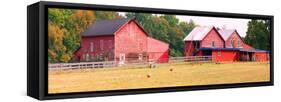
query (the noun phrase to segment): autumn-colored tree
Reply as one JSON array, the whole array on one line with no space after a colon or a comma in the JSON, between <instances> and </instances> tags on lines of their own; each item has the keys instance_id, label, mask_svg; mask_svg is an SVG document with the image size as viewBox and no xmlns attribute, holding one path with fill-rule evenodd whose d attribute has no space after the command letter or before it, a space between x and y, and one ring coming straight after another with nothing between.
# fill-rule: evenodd
<instances>
[{"instance_id":1,"label":"autumn-colored tree","mask_svg":"<svg viewBox=\"0 0 281 102\"><path fill-rule=\"evenodd\" d=\"M69 62L74 56L74 52L79 48L81 39L81 33L84 31L92 24L98 19L117 19L122 17L116 12L103 11L81 10L67 9L49 8L48 11L48 37L49 35L48 42L49 46L48 51L48 60L50 63L65 62Z\"/></svg>"},{"instance_id":2,"label":"autumn-colored tree","mask_svg":"<svg viewBox=\"0 0 281 102\"><path fill-rule=\"evenodd\" d=\"M94 12L89 10L78 10L66 9L62 9L50 8L52 9L48 9L48 29L49 43L48 56L49 62L66 62L70 61L73 56L74 51L80 46L80 33L84 31L88 26L92 24L95 20Z\"/></svg>"}]
</instances>

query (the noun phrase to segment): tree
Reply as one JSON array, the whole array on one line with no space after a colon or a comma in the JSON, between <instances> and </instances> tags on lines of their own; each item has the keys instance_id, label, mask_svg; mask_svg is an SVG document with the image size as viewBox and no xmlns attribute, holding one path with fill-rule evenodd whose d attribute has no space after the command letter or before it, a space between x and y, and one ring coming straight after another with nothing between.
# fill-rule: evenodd
<instances>
[{"instance_id":1,"label":"tree","mask_svg":"<svg viewBox=\"0 0 281 102\"><path fill-rule=\"evenodd\" d=\"M79 47L80 43L80 33L82 32L95 21L95 16L93 11L89 10L78 10L66 9L62 9L50 8L52 9L48 9L48 34L49 38L48 40L49 44L48 53L48 61L51 62L66 62L70 61L73 56L73 52Z\"/></svg>"},{"instance_id":2,"label":"tree","mask_svg":"<svg viewBox=\"0 0 281 102\"><path fill-rule=\"evenodd\" d=\"M145 13L126 13L126 17L129 18L136 18L136 19L147 32L148 32L149 36L167 43L169 43L169 55L172 56L183 56L184 42L182 41L187 34L196 26L194 22L191 20L188 22L180 22L178 18L175 17L177 16L171 15L161 15Z\"/></svg>"},{"instance_id":3,"label":"tree","mask_svg":"<svg viewBox=\"0 0 281 102\"><path fill-rule=\"evenodd\" d=\"M120 15L118 14L120 13L108 11L95 11L95 15L98 21L99 20L104 20L104 19L108 20L117 19L124 18Z\"/></svg>"},{"instance_id":4,"label":"tree","mask_svg":"<svg viewBox=\"0 0 281 102\"><path fill-rule=\"evenodd\" d=\"M267 20L252 20L248 22L248 29L246 33L247 35L245 37L245 42L250 45L254 47L254 48L266 50L270 50L270 32L269 28L270 30L269 21Z\"/></svg>"},{"instance_id":5,"label":"tree","mask_svg":"<svg viewBox=\"0 0 281 102\"><path fill-rule=\"evenodd\" d=\"M172 27L176 26L179 22L179 18L178 20L175 15L166 15L162 16L159 17L166 19L169 23L170 26Z\"/></svg>"},{"instance_id":6,"label":"tree","mask_svg":"<svg viewBox=\"0 0 281 102\"><path fill-rule=\"evenodd\" d=\"M69 62L74 56L74 52L79 48L81 39L81 33L83 32L92 24L97 20L110 19L118 19L123 17L117 12L101 11L84 10L64 9L51 8L49 9L48 10L48 37L49 35L48 44L49 44L48 51L48 61L52 63L61 62Z\"/></svg>"}]
</instances>

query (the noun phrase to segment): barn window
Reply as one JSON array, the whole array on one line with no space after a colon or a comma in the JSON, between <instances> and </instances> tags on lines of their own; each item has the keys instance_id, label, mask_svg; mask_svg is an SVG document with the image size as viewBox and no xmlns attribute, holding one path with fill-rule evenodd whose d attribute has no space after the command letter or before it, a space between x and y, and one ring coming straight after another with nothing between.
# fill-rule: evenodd
<instances>
[{"instance_id":1,"label":"barn window","mask_svg":"<svg viewBox=\"0 0 281 102\"><path fill-rule=\"evenodd\" d=\"M239 49L240 46L240 40L238 40L238 44L237 45Z\"/></svg>"},{"instance_id":2,"label":"barn window","mask_svg":"<svg viewBox=\"0 0 281 102\"><path fill-rule=\"evenodd\" d=\"M113 46L112 40L109 40L108 43L109 48L111 49Z\"/></svg>"},{"instance_id":3,"label":"barn window","mask_svg":"<svg viewBox=\"0 0 281 102\"><path fill-rule=\"evenodd\" d=\"M234 42L235 41L231 40L231 44L230 47L234 47Z\"/></svg>"},{"instance_id":4,"label":"barn window","mask_svg":"<svg viewBox=\"0 0 281 102\"><path fill-rule=\"evenodd\" d=\"M93 52L94 50L94 45L92 41L90 44L90 52Z\"/></svg>"},{"instance_id":5,"label":"barn window","mask_svg":"<svg viewBox=\"0 0 281 102\"><path fill-rule=\"evenodd\" d=\"M215 47L215 41L212 41L212 47Z\"/></svg>"}]
</instances>

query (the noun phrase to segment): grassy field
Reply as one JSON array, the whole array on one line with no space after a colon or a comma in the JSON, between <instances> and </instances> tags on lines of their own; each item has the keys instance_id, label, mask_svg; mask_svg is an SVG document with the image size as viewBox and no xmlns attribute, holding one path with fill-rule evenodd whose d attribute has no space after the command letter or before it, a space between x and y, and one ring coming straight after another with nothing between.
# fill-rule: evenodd
<instances>
[{"instance_id":1,"label":"grassy field","mask_svg":"<svg viewBox=\"0 0 281 102\"><path fill-rule=\"evenodd\" d=\"M237 83L254 82L269 81L270 77L270 70L269 63L265 62L237 62L233 63L223 63L219 64L213 63L208 63L194 64L190 63L174 64L165 64L159 65L155 68L129 68L121 67L115 68L93 69L76 70L68 71L49 71L49 80L48 78L49 85L48 89L49 93L56 93L79 92L91 91L114 90L124 89L147 88L163 87L182 86L203 85L216 84Z\"/></svg>"}]
</instances>

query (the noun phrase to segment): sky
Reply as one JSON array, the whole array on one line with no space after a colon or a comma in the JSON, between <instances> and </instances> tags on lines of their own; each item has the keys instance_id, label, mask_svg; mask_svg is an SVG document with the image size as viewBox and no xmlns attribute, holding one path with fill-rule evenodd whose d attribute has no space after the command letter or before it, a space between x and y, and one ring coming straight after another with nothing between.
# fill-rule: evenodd
<instances>
[{"instance_id":1,"label":"sky","mask_svg":"<svg viewBox=\"0 0 281 102\"><path fill-rule=\"evenodd\" d=\"M240 36L244 37L246 36L247 28L248 28L247 24L251 19L229 18L216 17L194 16L190 16L176 15L177 18L181 21L189 22L192 19L195 23L196 24L200 26L209 26L222 27L228 29L236 29ZM125 12L119 12L120 15L125 15Z\"/></svg>"},{"instance_id":2,"label":"sky","mask_svg":"<svg viewBox=\"0 0 281 102\"><path fill-rule=\"evenodd\" d=\"M248 21L252 20L250 19L246 19L230 18L215 17L211 17L195 16L181 16L177 15L176 17L181 21L184 21L188 22L192 19L195 23L196 24L202 26L209 26L222 27L226 29L236 29L240 35L240 36L245 37L246 35L247 30L248 26L247 27Z\"/></svg>"}]
</instances>

